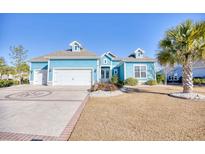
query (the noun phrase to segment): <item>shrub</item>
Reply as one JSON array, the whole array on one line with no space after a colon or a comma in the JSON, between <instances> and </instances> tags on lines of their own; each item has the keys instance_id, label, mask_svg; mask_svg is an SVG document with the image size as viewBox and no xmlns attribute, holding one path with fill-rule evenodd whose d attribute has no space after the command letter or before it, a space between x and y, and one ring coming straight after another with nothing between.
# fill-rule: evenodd
<instances>
[{"instance_id":1,"label":"shrub","mask_svg":"<svg viewBox=\"0 0 205 154\"><path fill-rule=\"evenodd\" d=\"M193 78L193 82L195 85L200 84L205 84L205 79L203 78Z\"/></svg>"},{"instance_id":2,"label":"shrub","mask_svg":"<svg viewBox=\"0 0 205 154\"><path fill-rule=\"evenodd\" d=\"M113 91L118 89L118 88L115 84L109 83L98 83L100 84L96 84L91 87L91 91L96 91L100 90L107 91Z\"/></svg>"},{"instance_id":3,"label":"shrub","mask_svg":"<svg viewBox=\"0 0 205 154\"><path fill-rule=\"evenodd\" d=\"M133 78L128 78L125 80L125 84L130 86L134 86L138 84L138 80Z\"/></svg>"},{"instance_id":4,"label":"shrub","mask_svg":"<svg viewBox=\"0 0 205 154\"><path fill-rule=\"evenodd\" d=\"M123 87L124 83L124 81L120 80L119 79L117 85L119 88Z\"/></svg>"},{"instance_id":5,"label":"shrub","mask_svg":"<svg viewBox=\"0 0 205 154\"><path fill-rule=\"evenodd\" d=\"M96 91L97 91L98 85L99 84L96 84L92 85L90 90L91 92Z\"/></svg>"},{"instance_id":6,"label":"shrub","mask_svg":"<svg viewBox=\"0 0 205 154\"><path fill-rule=\"evenodd\" d=\"M144 84L151 85L156 85L157 83L157 81L155 80L150 80L148 81Z\"/></svg>"},{"instance_id":7,"label":"shrub","mask_svg":"<svg viewBox=\"0 0 205 154\"><path fill-rule=\"evenodd\" d=\"M13 80L13 85L18 85L19 83L19 81L17 80Z\"/></svg>"},{"instance_id":8,"label":"shrub","mask_svg":"<svg viewBox=\"0 0 205 154\"><path fill-rule=\"evenodd\" d=\"M112 84L117 84L118 82L118 77L119 76L116 75L112 76L111 81Z\"/></svg>"},{"instance_id":9,"label":"shrub","mask_svg":"<svg viewBox=\"0 0 205 154\"><path fill-rule=\"evenodd\" d=\"M201 78L201 83L204 84L205 84L205 78L203 78L202 80Z\"/></svg>"},{"instance_id":10,"label":"shrub","mask_svg":"<svg viewBox=\"0 0 205 154\"><path fill-rule=\"evenodd\" d=\"M12 80L10 79L8 80L0 80L0 88L3 87L8 87L14 85L18 85L19 83L20 82L16 80Z\"/></svg>"},{"instance_id":11,"label":"shrub","mask_svg":"<svg viewBox=\"0 0 205 154\"><path fill-rule=\"evenodd\" d=\"M163 74L157 74L156 77L158 85L160 83L164 83L165 81L165 75Z\"/></svg>"},{"instance_id":12,"label":"shrub","mask_svg":"<svg viewBox=\"0 0 205 154\"><path fill-rule=\"evenodd\" d=\"M114 84L106 84L105 89L104 87L104 91L113 91L118 89L118 87Z\"/></svg>"},{"instance_id":13,"label":"shrub","mask_svg":"<svg viewBox=\"0 0 205 154\"><path fill-rule=\"evenodd\" d=\"M0 87L8 87L14 84L13 80L0 80Z\"/></svg>"},{"instance_id":14,"label":"shrub","mask_svg":"<svg viewBox=\"0 0 205 154\"><path fill-rule=\"evenodd\" d=\"M27 79L23 79L22 82L22 84L29 84L29 80Z\"/></svg>"},{"instance_id":15,"label":"shrub","mask_svg":"<svg viewBox=\"0 0 205 154\"><path fill-rule=\"evenodd\" d=\"M193 78L193 83L196 84L201 84L201 79L199 78Z\"/></svg>"}]
</instances>

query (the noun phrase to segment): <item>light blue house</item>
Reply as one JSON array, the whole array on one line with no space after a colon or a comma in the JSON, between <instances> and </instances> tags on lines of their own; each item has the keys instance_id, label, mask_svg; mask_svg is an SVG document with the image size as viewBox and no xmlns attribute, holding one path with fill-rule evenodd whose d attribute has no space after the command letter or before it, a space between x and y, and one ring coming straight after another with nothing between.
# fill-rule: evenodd
<instances>
[{"instance_id":1,"label":"light blue house","mask_svg":"<svg viewBox=\"0 0 205 154\"><path fill-rule=\"evenodd\" d=\"M136 78L141 84L149 80L152 80L156 78L155 67L155 59L149 58L144 56L144 50L138 49L132 53L126 58L120 58L110 52L106 52L101 56L97 56L95 53L85 50L79 42L73 41L70 45L70 49L67 50L54 52L47 55L42 56L34 58L30 60L30 83L36 85L92 85L99 82L108 82L111 78L114 75L118 76L120 80L124 81L125 80L130 77Z\"/></svg>"}]
</instances>

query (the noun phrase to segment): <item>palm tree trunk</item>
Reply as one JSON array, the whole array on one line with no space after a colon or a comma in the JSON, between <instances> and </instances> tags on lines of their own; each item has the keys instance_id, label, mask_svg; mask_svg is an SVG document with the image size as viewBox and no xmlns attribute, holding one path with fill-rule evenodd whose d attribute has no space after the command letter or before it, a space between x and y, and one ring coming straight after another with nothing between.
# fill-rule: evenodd
<instances>
[{"instance_id":1,"label":"palm tree trunk","mask_svg":"<svg viewBox=\"0 0 205 154\"><path fill-rule=\"evenodd\" d=\"M183 92L186 93L191 93L193 89L192 74L192 64L191 60L187 60L189 61L187 63L183 65Z\"/></svg>"}]
</instances>

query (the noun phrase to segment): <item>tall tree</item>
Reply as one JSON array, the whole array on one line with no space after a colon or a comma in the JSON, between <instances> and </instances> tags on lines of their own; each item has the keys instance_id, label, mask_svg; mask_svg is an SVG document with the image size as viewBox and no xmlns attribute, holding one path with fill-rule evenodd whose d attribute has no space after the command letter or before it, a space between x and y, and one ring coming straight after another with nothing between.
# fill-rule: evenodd
<instances>
[{"instance_id":1,"label":"tall tree","mask_svg":"<svg viewBox=\"0 0 205 154\"><path fill-rule=\"evenodd\" d=\"M11 63L16 67L17 75L18 73L20 83L21 83L23 76L24 71L26 70L21 68L24 67L25 62L27 57L27 53L28 51L21 45L17 46L14 46L10 47L10 51L11 51L9 55L10 55L11 61Z\"/></svg>"},{"instance_id":2,"label":"tall tree","mask_svg":"<svg viewBox=\"0 0 205 154\"><path fill-rule=\"evenodd\" d=\"M3 75L5 71L6 63L4 57L0 57L0 79L2 79L2 75Z\"/></svg>"},{"instance_id":3,"label":"tall tree","mask_svg":"<svg viewBox=\"0 0 205 154\"><path fill-rule=\"evenodd\" d=\"M0 57L0 67L4 66L6 63L4 57Z\"/></svg>"},{"instance_id":4,"label":"tall tree","mask_svg":"<svg viewBox=\"0 0 205 154\"><path fill-rule=\"evenodd\" d=\"M158 61L163 65L170 64L168 65L174 66L174 64L181 64L183 69L182 77L183 85L183 92L186 93L191 93L193 89L192 74L192 62L198 60L205 58L205 21L195 23L190 20L188 20L183 23L175 27L170 29L165 33L165 37L160 42L160 50L158 54L157 55Z\"/></svg>"}]
</instances>

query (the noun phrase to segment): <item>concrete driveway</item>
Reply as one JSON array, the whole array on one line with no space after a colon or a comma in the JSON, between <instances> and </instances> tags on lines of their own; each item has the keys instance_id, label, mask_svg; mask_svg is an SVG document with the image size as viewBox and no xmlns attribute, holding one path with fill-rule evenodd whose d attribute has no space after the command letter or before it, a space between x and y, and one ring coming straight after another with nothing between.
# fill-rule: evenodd
<instances>
[{"instance_id":1,"label":"concrete driveway","mask_svg":"<svg viewBox=\"0 0 205 154\"><path fill-rule=\"evenodd\" d=\"M88 87L82 87L54 86L38 86L24 85L0 89L0 140L66 140L68 139L75 124L87 100L88 96Z\"/></svg>"}]
</instances>

